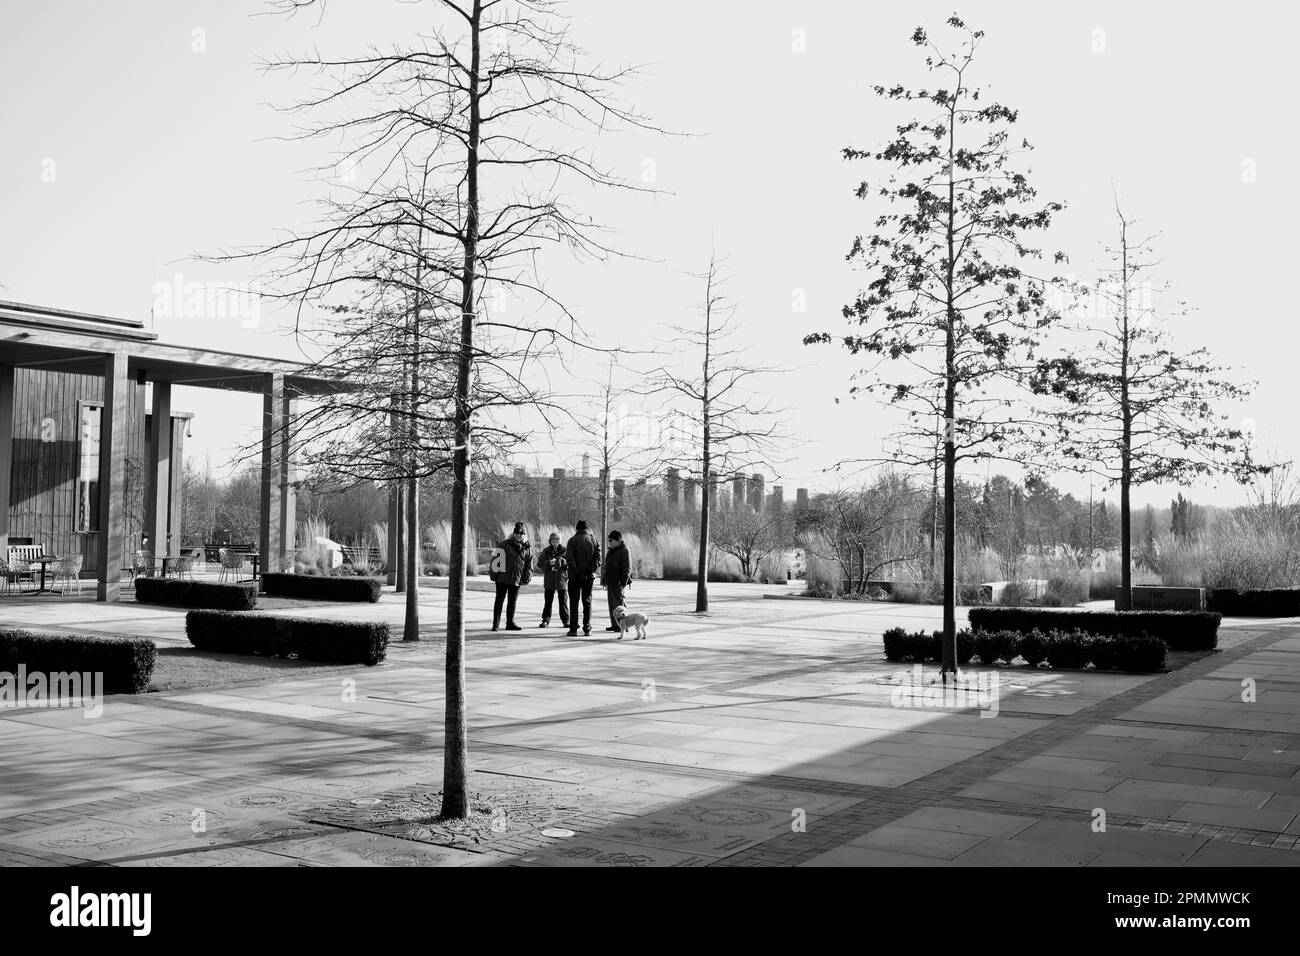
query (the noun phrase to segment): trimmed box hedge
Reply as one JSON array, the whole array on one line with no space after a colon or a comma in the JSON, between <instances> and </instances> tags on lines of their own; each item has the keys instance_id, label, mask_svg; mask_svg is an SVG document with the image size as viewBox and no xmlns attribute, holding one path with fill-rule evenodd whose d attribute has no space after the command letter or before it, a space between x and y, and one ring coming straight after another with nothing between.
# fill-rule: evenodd
<instances>
[{"instance_id":1,"label":"trimmed box hedge","mask_svg":"<svg viewBox=\"0 0 1300 956\"><path fill-rule=\"evenodd\" d=\"M269 596L273 596L345 602L362 602L377 603L385 581L378 577L350 575L307 575L280 573L261 574L263 592Z\"/></svg>"},{"instance_id":2,"label":"trimmed box hedge","mask_svg":"<svg viewBox=\"0 0 1300 956\"><path fill-rule=\"evenodd\" d=\"M384 660L390 635L387 624L208 610L190 610L186 617L186 635L195 648L221 653L270 655L284 657L295 655L304 660L343 664L358 663L372 666Z\"/></svg>"},{"instance_id":3,"label":"trimmed box hedge","mask_svg":"<svg viewBox=\"0 0 1300 956\"><path fill-rule=\"evenodd\" d=\"M1084 669L1090 663L1098 670L1116 670L1137 673L1159 672L1164 669L1167 651L1166 645L1161 639L1148 636L1097 636L1078 630L1044 632L1036 629L1025 633L1006 631L958 631L958 664L964 666L976 655L984 665L993 666L1000 660L1009 664L1018 657L1034 668L1045 660L1054 669ZM893 628L883 634L887 660L920 662L941 660L941 632L906 632L901 628Z\"/></svg>"},{"instance_id":4,"label":"trimmed box hedge","mask_svg":"<svg viewBox=\"0 0 1300 956\"><path fill-rule=\"evenodd\" d=\"M0 629L0 672L17 673L19 665L25 665L28 673L90 672L102 674L102 693L142 693L148 690L156 660L156 647L152 641L141 638L105 638L88 635L39 633L13 629Z\"/></svg>"},{"instance_id":5,"label":"trimmed box hedge","mask_svg":"<svg viewBox=\"0 0 1300 956\"><path fill-rule=\"evenodd\" d=\"M942 662L942 631L927 632L923 631L909 633L900 628L892 628L883 634L887 659L891 661L911 660L917 662L931 661ZM957 632L957 657L959 666L968 664L975 652L975 641L973 636L967 629Z\"/></svg>"},{"instance_id":6,"label":"trimmed box hedge","mask_svg":"<svg viewBox=\"0 0 1300 956\"><path fill-rule=\"evenodd\" d=\"M1139 637L1146 635L1162 639L1172 650L1199 651L1217 648L1217 632L1222 616L1219 612L1147 611L1080 611L1037 608L1011 608L987 607L969 609L969 620L973 630L994 632L1007 630L1022 633L1033 631L1078 630L1091 635L1110 637Z\"/></svg>"},{"instance_id":7,"label":"trimmed box hedge","mask_svg":"<svg viewBox=\"0 0 1300 956\"><path fill-rule=\"evenodd\" d=\"M1240 591L1232 589L1211 589L1207 591L1207 608L1227 616L1260 617L1291 617L1300 616L1300 587L1279 589L1264 589Z\"/></svg>"},{"instance_id":8,"label":"trimmed box hedge","mask_svg":"<svg viewBox=\"0 0 1300 956\"><path fill-rule=\"evenodd\" d=\"M256 607L257 600L256 584L252 582L236 583L222 583L200 582L183 579L140 577L135 580L136 602L192 608L239 610L250 610Z\"/></svg>"}]
</instances>

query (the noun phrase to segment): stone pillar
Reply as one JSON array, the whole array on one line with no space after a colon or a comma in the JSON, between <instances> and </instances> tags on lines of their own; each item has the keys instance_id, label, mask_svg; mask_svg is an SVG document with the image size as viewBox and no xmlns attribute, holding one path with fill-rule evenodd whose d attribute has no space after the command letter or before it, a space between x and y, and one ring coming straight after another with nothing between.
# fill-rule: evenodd
<instances>
[{"instance_id":1,"label":"stone pillar","mask_svg":"<svg viewBox=\"0 0 1300 956\"><path fill-rule=\"evenodd\" d=\"M626 482L622 479L615 479L612 483L612 519L615 521L621 521L626 489Z\"/></svg>"},{"instance_id":2,"label":"stone pillar","mask_svg":"<svg viewBox=\"0 0 1300 956\"><path fill-rule=\"evenodd\" d=\"M385 557L386 567L386 585L395 586L397 582L397 574L399 559L397 530L398 526L398 486L396 481L390 481L388 485L388 502L387 519L388 523L387 550Z\"/></svg>"},{"instance_id":3,"label":"stone pillar","mask_svg":"<svg viewBox=\"0 0 1300 956\"><path fill-rule=\"evenodd\" d=\"M104 355L103 408L101 414L99 480L99 515L97 600L116 603L120 597L120 583L125 542L125 441L128 428L128 356L124 351Z\"/></svg>"},{"instance_id":4,"label":"stone pillar","mask_svg":"<svg viewBox=\"0 0 1300 956\"><path fill-rule=\"evenodd\" d=\"M284 415L286 406L284 373L270 373L264 376L261 478L261 498L259 538L262 571L279 571L283 555L279 550L282 540L281 522L282 518L281 503L282 473L280 459L285 428Z\"/></svg>"},{"instance_id":5,"label":"stone pillar","mask_svg":"<svg viewBox=\"0 0 1300 956\"><path fill-rule=\"evenodd\" d=\"M675 507L679 505L680 487L680 473L678 468L671 468L667 470L664 481L664 494L666 499L671 506Z\"/></svg>"},{"instance_id":6,"label":"stone pillar","mask_svg":"<svg viewBox=\"0 0 1300 956\"><path fill-rule=\"evenodd\" d=\"M14 403L15 369L9 365L0 365L0 558L7 558L7 551L10 522L11 479L14 450L13 440L14 430Z\"/></svg>"},{"instance_id":7,"label":"stone pillar","mask_svg":"<svg viewBox=\"0 0 1300 956\"><path fill-rule=\"evenodd\" d=\"M145 516L144 527L150 538L150 548L157 559L174 554L168 534L168 504L170 496L170 469L172 454L171 383L154 381L151 414L149 464L146 477Z\"/></svg>"},{"instance_id":8,"label":"stone pillar","mask_svg":"<svg viewBox=\"0 0 1300 956\"><path fill-rule=\"evenodd\" d=\"M291 439L293 422L299 411L298 401L292 391L286 388L282 400L282 430L278 436L280 469L279 476L281 488L279 507L279 525L280 537L277 557L277 571L292 571L293 563L290 554L296 547L296 474L293 465Z\"/></svg>"}]
</instances>

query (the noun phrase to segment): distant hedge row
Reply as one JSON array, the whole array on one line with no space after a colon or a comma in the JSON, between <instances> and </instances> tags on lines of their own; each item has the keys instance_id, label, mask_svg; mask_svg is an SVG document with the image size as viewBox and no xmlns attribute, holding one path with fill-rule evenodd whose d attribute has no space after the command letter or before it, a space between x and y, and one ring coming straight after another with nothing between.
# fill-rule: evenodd
<instances>
[{"instance_id":1,"label":"distant hedge row","mask_svg":"<svg viewBox=\"0 0 1300 956\"><path fill-rule=\"evenodd\" d=\"M268 573L261 576L263 591L269 596L274 596L346 602L378 602L385 581L380 577L346 575L319 575Z\"/></svg>"},{"instance_id":2,"label":"distant hedge row","mask_svg":"<svg viewBox=\"0 0 1300 956\"><path fill-rule=\"evenodd\" d=\"M254 613L236 613L208 610L191 610L186 616L186 634L192 644L201 650L238 654L260 654L284 657L295 655L301 659L332 663L356 663L374 665L385 659L389 636L388 624L381 623L341 621Z\"/></svg>"},{"instance_id":3,"label":"distant hedge row","mask_svg":"<svg viewBox=\"0 0 1300 956\"><path fill-rule=\"evenodd\" d=\"M1095 636L1137 638L1145 635L1161 639L1173 650L1199 651L1217 648L1217 632L1222 616L1220 612L1197 611L1077 611L1065 609L984 607L969 609L969 619L973 631L1011 631L1024 634L1033 631L1078 631Z\"/></svg>"},{"instance_id":4,"label":"distant hedge row","mask_svg":"<svg viewBox=\"0 0 1300 956\"><path fill-rule=\"evenodd\" d=\"M193 608L248 610L255 608L257 601L256 584L252 582L236 583L214 583L171 578L138 577L135 582L135 593L137 602Z\"/></svg>"},{"instance_id":5,"label":"distant hedge row","mask_svg":"<svg viewBox=\"0 0 1300 956\"><path fill-rule=\"evenodd\" d=\"M1231 589L1208 589L1206 593L1207 608L1227 616L1284 617L1300 616L1300 588L1266 589L1239 591Z\"/></svg>"},{"instance_id":6,"label":"distant hedge row","mask_svg":"<svg viewBox=\"0 0 1300 956\"><path fill-rule=\"evenodd\" d=\"M102 674L102 693L142 693L148 690L156 659L156 648L152 641L140 638L105 638L88 635L37 633L14 629L0 629L0 672L17 673L19 665L25 665L27 673L42 672L47 674L89 672Z\"/></svg>"},{"instance_id":7,"label":"distant hedge row","mask_svg":"<svg viewBox=\"0 0 1300 956\"><path fill-rule=\"evenodd\" d=\"M964 630L957 633L957 663L963 667L976 657L987 666L1022 658L1029 666L1036 666L1045 660L1052 668L1083 669L1090 663L1098 670L1115 670L1136 673L1152 673L1164 670L1167 650L1165 643L1158 638L1147 636L1097 636L1078 630L1068 632L1060 630L1045 632L1036 629L1023 633L1009 630L972 632ZM909 662L942 661L942 631L909 633L900 628L892 628L883 635L886 659L896 662Z\"/></svg>"}]
</instances>

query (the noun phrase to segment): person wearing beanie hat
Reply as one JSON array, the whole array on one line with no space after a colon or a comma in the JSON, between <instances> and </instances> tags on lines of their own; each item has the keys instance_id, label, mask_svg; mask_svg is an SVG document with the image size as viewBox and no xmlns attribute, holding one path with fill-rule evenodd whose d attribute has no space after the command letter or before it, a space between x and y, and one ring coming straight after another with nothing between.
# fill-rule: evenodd
<instances>
[{"instance_id":1,"label":"person wearing beanie hat","mask_svg":"<svg viewBox=\"0 0 1300 956\"><path fill-rule=\"evenodd\" d=\"M548 546L538 554L538 569L543 573L544 589L544 607L540 627L549 626L553 602L558 594L559 613L562 624L567 628L569 624L568 581L568 567L564 549L559 533L550 533Z\"/></svg>"},{"instance_id":2,"label":"person wearing beanie hat","mask_svg":"<svg viewBox=\"0 0 1300 956\"><path fill-rule=\"evenodd\" d=\"M531 578L533 560L524 524L517 521L511 535L500 542L492 558L490 577L496 585L492 631L499 631L502 608L504 603L506 612L506 630L523 630L514 621L519 588L528 584Z\"/></svg>"},{"instance_id":3,"label":"person wearing beanie hat","mask_svg":"<svg viewBox=\"0 0 1300 956\"><path fill-rule=\"evenodd\" d=\"M627 548L623 543L621 532L613 529L608 535L609 545L602 575L602 584L606 587L610 622L607 631L621 631L615 616L615 609L624 605L624 591L630 584L630 555Z\"/></svg>"},{"instance_id":4,"label":"person wearing beanie hat","mask_svg":"<svg viewBox=\"0 0 1300 956\"><path fill-rule=\"evenodd\" d=\"M601 548L589 532L585 520L576 522L575 533L569 540L565 549L565 558L568 568L569 612L569 625L568 636L577 637L579 610L581 606L584 637L591 633L591 611L592 591L601 560Z\"/></svg>"}]
</instances>

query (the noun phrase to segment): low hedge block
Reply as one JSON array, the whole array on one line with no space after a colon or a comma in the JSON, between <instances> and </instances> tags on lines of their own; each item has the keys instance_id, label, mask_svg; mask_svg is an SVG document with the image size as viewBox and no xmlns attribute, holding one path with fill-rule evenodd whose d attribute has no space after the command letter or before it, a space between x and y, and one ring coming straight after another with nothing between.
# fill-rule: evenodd
<instances>
[{"instance_id":1,"label":"low hedge block","mask_svg":"<svg viewBox=\"0 0 1300 956\"><path fill-rule=\"evenodd\" d=\"M1052 635L1047 642L1047 660L1050 667L1062 669L1084 669L1090 661L1091 638L1079 630L1070 633L1058 632Z\"/></svg>"},{"instance_id":2,"label":"low hedge block","mask_svg":"<svg viewBox=\"0 0 1300 956\"><path fill-rule=\"evenodd\" d=\"M1000 660L1009 664L1018 657L1034 668L1045 661L1054 669L1085 669L1090 662L1097 670L1115 670L1136 673L1153 673L1165 670L1167 647L1161 639L1145 635L1131 636L1103 636L1091 635L1082 630L1045 632L1036 629L1026 633L999 631L958 632L958 663L964 667L976 655L985 666ZM892 628L884 634L887 660L922 662L941 660L941 632L906 632L901 628Z\"/></svg>"},{"instance_id":3,"label":"low hedge block","mask_svg":"<svg viewBox=\"0 0 1300 956\"><path fill-rule=\"evenodd\" d=\"M1119 637L1114 640L1115 669L1135 673L1148 673L1162 671L1165 665L1167 650L1166 644L1158 638L1146 636L1138 637Z\"/></svg>"},{"instance_id":4,"label":"low hedge block","mask_svg":"<svg viewBox=\"0 0 1300 956\"><path fill-rule=\"evenodd\" d=\"M1049 638L1039 630L1035 629L1018 636L1016 644L1018 656L1022 657L1028 665L1035 667L1043 661L1047 659L1049 642Z\"/></svg>"},{"instance_id":5,"label":"low hedge block","mask_svg":"<svg viewBox=\"0 0 1300 956\"><path fill-rule=\"evenodd\" d=\"M891 628L883 634L886 660L897 662L909 660L915 662L942 661L942 631L927 632L923 631L909 633L900 628ZM967 664L975 654L975 639L969 631L963 630L957 633L957 657L959 666Z\"/></svg>"},{"instance_id":6,"label":"low hedge block","mask_svg":"<svg viewBox=\"0 0 1300 956\"><path fill-rule=\"evenodd\" d=\"M13 629L0 629L0 672L16 673L20 664L25 666L28 673L90 672L103 674L102 693L142 693L148 690L156 659L156 648L152 641L140 638L102 638L89 635L37 633Z\"/></svg>"},{"instance_id":7,"label":"low hedge block","mask_svg":"<svg viewBox=\"0 0 1300 956\"><path fill-rule=\"evenodd\" d=\"M993 667L999 660L1011 664L1018 654L1017 645L1017 635L1012 632L985 632L981 631L974 634L975 655L979 657L982 664Z\"/></svg>"},{"instance_id":8,"label":"low hedge block","mask_svg":"<svg viewBox=\"0 0 1300 956\"><path fill-rule=\"evenodd\" d=\"M378 577L350 575L308 575L277 573L261 574L263 592L269 596L274 596L345 602L362 602L377 603L385 580Z\"/></svg>"},{"instance_id":9,"label":"low hedge block","mask_svg":"<svg viewBox=\"0 0 1300 956\"><path fill-rule=\"evenodd\" d=\"M359 663L372 666L385 659L389 635L388 625L381 623L323 620L314 618L192 609L186 616L186 633L191 643L201 650L237 654L261 654L285 657L296 654L300 659L331 663Z\"/></svg>"},{"instance_id":10,"label":"low hedge block","mask_svg":"<svg viewBox=\"0 0 1300 956\"><path fill-rule=\"evenodd\" d=\"M1160 638L1173 650L1210 650L1217 647L1217 631L1223 615L1217 612L1141 611L1079 611L1036 608L1012 608L984 607L970 609L969 616L972 630L993 632L1008 630L1026 634L1036 629L1046 631L1071 629L1095 636L1115 637L1119 636L1138 637L1145 635Z\"/></svg>"},{"instance_id":11,"label":"low hedge block","mask_svg":"<svg viewBox=\"0 0 1300 956\"><path fill-rule=\"evenodd\" d=\"M902 627L897 627L886 630L883 635L884 650L886 659L892 662L903 661L907 638L907 633Z\"/></svg>"},{"instance_id":12,"label":"low hedge block","mask_svg":"<svg viewBox=\"0 0 1300 956\"><path fill-rule=\"evenodd\" d=\"M147 577L139 577L135 583L136 601L145 603L194 608L241 610L251 610L256 606L257 598L256 586L253 582L229 583L196 582L184 579L170 579Z\"/></svg>"},{"instance_id":13,"label":"low hedge block","mask_svg":"<svg viewBox=\"0 0 1300 956\"><path fill-rule=\"evenodd\" d=\"M1228 616L1285 617L1300 616L1300 588L1266 589L1239 591L1231 589L1212 589L1207 592L1207 608Z\"/></svg>"}]
</instances>

